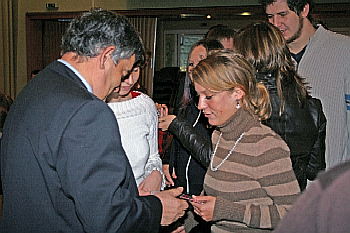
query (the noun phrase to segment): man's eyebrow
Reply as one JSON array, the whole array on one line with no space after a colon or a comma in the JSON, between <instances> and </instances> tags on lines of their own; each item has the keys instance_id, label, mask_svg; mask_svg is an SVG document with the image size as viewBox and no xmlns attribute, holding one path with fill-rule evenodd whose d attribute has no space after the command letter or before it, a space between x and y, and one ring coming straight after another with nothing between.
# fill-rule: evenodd
<instances>
[{"instance_id":1,"label":"man's eyebrow","mask_svg":"<svg viewBox=\"0 0 350 233\"><path fill-rule=\"evenodd\" d=\"M265 14L269 16L270 15L275 15L286 14L290 12L288 11L282 11L280 12L279 12L275 14L269 13L267 13Z\"/></svg>"}]
</instances>

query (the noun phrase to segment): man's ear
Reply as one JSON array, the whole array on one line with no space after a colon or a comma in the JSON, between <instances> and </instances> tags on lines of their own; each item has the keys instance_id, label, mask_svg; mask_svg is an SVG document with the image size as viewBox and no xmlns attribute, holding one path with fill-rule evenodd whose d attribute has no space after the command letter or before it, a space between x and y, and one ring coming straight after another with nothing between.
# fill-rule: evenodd
<instances>
[{"instance_id":1,"label":"man's ear","mask_svg":"<svg viewBox=\"0 0 350 233\"><path fill-rule=\"evenodd\" d=\"M111 56L115 49L115 46L110 46L106 48L100 55L100 69L104 69L105 68L105 64L110 58L111 60Z\"/></svg>"},{"instance_id":2,"label":"man's ear","mask_svg":"<svg viewBox=\"0 0 350 233\"><path fill-rule=\"evenodd\" d=\"M302 16L302 18L307 18L307 17L309 13L309 4L306 4L303 9L300 13L300 16Z\"/></svg>"}]
</instances>

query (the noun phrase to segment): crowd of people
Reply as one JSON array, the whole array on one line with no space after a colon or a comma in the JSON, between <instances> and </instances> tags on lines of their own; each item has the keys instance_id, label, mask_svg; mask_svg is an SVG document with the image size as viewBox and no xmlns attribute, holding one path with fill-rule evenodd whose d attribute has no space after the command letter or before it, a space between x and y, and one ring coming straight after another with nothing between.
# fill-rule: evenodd
<instances>
[{"instance_id":1,"label":"crowd of people","mask_svg":"<svg viewBox=\"0 0 350 233\"><path fill-rule=\"evenodd\" d=\"M4 200L0 228L1 232L152 232L158 233L255 232L348 232L349 212L347 206L350 194L349 183L350 165L350 105L350 38L333 33L314 21L312 15L314 4L312 0L260 0L268 20L254 22L236 31L222 24L211 28L204 38L193 44L189 53L186 74L180 82L173 114L169 116L166 105L156 103L145 93L136 88L141 70L145 63L145 49L139 34L124 16L109 11L92 10L72 20L62 40L62 57L36 74L13 101L1 92L1 178ZM167 131L173 138L162 159L159 153L158 130ZM187 194L184 200L180 194Z\"/></svg>"}]
</instances>

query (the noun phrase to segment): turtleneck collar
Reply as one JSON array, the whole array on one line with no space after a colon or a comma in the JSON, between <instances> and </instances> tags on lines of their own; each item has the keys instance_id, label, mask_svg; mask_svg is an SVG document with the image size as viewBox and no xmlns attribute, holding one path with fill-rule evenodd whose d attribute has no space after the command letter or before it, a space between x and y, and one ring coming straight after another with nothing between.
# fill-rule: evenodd
<instances>
[{"instance_id":1,"label":"turtleneck collar","mask_svg":"<svg viewBox=\"0 0 350 233\"><path fill-rule=\"evenodd\" d=\"M226 140L237 140L240 135L244 132L246 132L252 128L253 126L257 126L260 124L257 116L253 116L246 110L242 107L236 111L235 114L230 117L224 124L216 126L222 134L222 137Z\"/></svg>"}]
</instances>

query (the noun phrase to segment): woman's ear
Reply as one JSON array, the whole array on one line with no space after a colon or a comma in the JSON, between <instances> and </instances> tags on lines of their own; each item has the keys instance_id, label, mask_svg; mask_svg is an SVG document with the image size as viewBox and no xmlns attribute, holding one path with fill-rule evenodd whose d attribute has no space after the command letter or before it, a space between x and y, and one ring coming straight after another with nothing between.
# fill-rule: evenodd
<instances>
[{"instance_id":1,"label":"woman's ear","mask_svg":"<svg viewBox=\"0 0 350 233\"><path fill-rule=\"evenodd\" d=\"M237 87L236 88L235 86L234 91L235 98L241 100L243 97L245 93L244 92L242 89L243 88Z\"/></svg>"}]
</instances>

